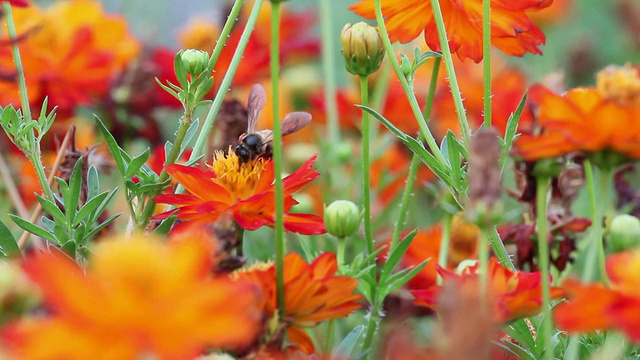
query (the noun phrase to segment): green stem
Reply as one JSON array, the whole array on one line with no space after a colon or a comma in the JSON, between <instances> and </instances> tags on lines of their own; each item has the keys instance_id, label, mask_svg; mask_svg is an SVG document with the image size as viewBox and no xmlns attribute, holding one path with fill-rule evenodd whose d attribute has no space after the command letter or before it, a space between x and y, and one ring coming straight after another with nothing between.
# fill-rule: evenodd
<instances>
[{"instance_id":1,"label":"green stem","mask_svg":"<svg viewBox=\"0 0 640 360\"><path fill-rule=\"evenodd\" d=\"M189 128L191 126L194 108L188 104L185 105L187 109L179 122L179 126L170 152L166 155L165 165L157 181L158 183L162 183L169 179L169 175L166 171L166 166L174 163L177 161L184 139ZM144 207L138 219L134 215L132 218L135 226L143 230L149 222L151 215L155 212L156 204L152 199L162 191L158 190L150 195L149 198L144 205Z\"/></svg>"},{"instance_id":2,"label":"green stem","mask_svg":"<svg viewBox=\"0 0 640 360\"><path fill-rule=\"evenodd\" d=\"M477 246L478 246L478 258L480 266L481 271L480 284L480 290L483 295L482 297L483 301L486 297L488 291L489 281L489 275L488 266L490 254L488 244L488 240L490 237L491 227L483 226L481 230L481 235L479 238Z\"/></svg>"},{"instance_id":3,"label":"green stem","mask_svg":"<svg viewBox=\"0 0 640 360\"><path fill-rule=\"evenodd\" d=\"M408 173L407 180L401 199L400 209L394 230L390 247L390 251L393 251L400 239L404 226L409 203L414 186L420 161L419 157L415 154L413 154ZM432 71L429 88L424 111L424 118L428 120L430 116L437 84L437 79L441 62L441 58L436 58L434 64ZM422 141L423 137L419 135L418 140Z\"/></svg>"},{"instance_id":4,"label":"green stem","mask_svg":"<svg viewBox=\"0 0 640 360\"><path fill-rule=\"evenodd\" d=\"M400 82L410 104L411 108L420 128L421 133L433 155L443 168L448 168L447 162L444 158L434 137L429 128L418 103L415 95L401 69L388 35L382 14L380 0L374 0L377 24L379 28L387 57L391 63L397 78Z\"/></svg>"},{"instance_id":5,"label":"green stem","mask_svg":"<svg viewBox=\"0 0 640 360\"><path fill-rule=\"evenodd\" d=\"M235 0L231 10L223 27L213 50L211 59L215 67L220 55L225 46L226 42L228 38L239 15L243 4L245 0Z\"/></svg>"},{"instance_id":6,"label":"green stem","mask_svg":"<svg viewBox=\"0 0 640 360\"><path fill-rule=\"evenodd\" d=\"M491 91L491 20L490 16L491 10L490 6L491 0L483 0L483 66L484 100L484 127L491 127L492 122Z\"/></svg>"},{"instance_id":7,"label":"green stem","mask_svg":"<svg viewBox=\"0 0 640 360\"><path fill-rule=\"evenodd\" d=\"M342 266L344 264L344 260L346 251L346 239L345 237L341 237L337 239L337 248L336 252L337 262L338 267Z\"/></svg>"},{"instance_id":8,"label":"green stem","mask_svg":"<svg viewBox=\"0 0 640 360\"><path fill-rule=\"evenodd\" d=\"M364 224L365 238L367 249L367 254L372 254L374 250L371 219L371 197L370 174L370 123L367 111L362 111L362 153L363 175L362 184L364 215ZM376 260L371 257L371 272L370 276L373 282L371 289L372 309L367 326L367 330L364 342L363 349L369 349L377 328L379 316L379 304L377 292L377 285L375 281L377 274ZM360 88L362 101L362 105L368 106L368 85L367 76L360 76Z\"/></svg>"},{"instance_id":9,"label":"green stem","mask_svg":"<svg viewBox=\"0 0 640 360\"><path fill-rule=\"evenodd\" d=\"M438 264L443 268L447 268L448 262L448 256L451 236L452 216L450 213L445 213L442 221L443 225L442 224L443 228L441 241L438 259ZM443 283L442 278L438 276L437 281L440 286Z\"/></svg>"},{"instance_id":10,"label":"green stem","mask_svg":"<svg viewBox=\"0 0 640 360\"><path fill-rule=\"evenodd\" d=\"M273 162L275 182L275 223L274 227L275 233L275 240L276 256L275 260L276 268L277 292L278 307L281 318L285 316L284 287L284 257L286 250L286 246L284 236L284 206L282 172L282 137L280 120L279 97L279 58L280 60L279 47L280 42L279 35L281 9L279 0L272 2L271 26L270 69L272 85L273 133Z\"/></svg>"},{"instance_id":11,"label":"green stem","mask_svg":"<svg viewBox=\"0 0 640 360\"><path fill-rule=\"evenodd\" d=\"M542 307L543 319L539 336L541 336L544 344L544 358L548 360L553 360L553 350L551 341L552 331L552 324L550 300L549 267L549 252L547 230L547 193L549 182L549 178L545 177L537 177L536 202L537 226L538 256L538 264L541 274L542 300Z\"/></svg>"},{"instance_id":12,"label":"green stem","mask_svg":"<svg viewBox=\"0 0 640 360\"><path fill-rule=\"evenodd\" d=\"M245 49L255 25L263 2L263 0L256 0L253 5L252 9L229 66L226 72L203 124L202 129L197 138L191 155L189 161L194 160L200 156L203 152L204 147L213 126L216 117L227 93L232 81L234 75L240 62ZM175 193L181 193L185 188L179 185ZM227 39L219 39L219 41L225 42ZM235 21L235 19L229 18L228 21Z\"/></svg>"},{"instance_id":13,"label":"green stem","mask_svg":"<svg viewBox=\"0 0 640 360\"><path fill-rule=\"evenodd\" d=\"M331 357L333 348L335 334L335 330L336 326L335 321L337 319L331 319L328 321L327 328L327 336L325 344L325 355L327 355L327 357Z\"/></svg>"},{"instance_id":14,"label":"green stem","mask_svg":"<svg viewBox=\"0 0 640 360\"><path fill-rule=\"evenodd\" d=\"M339 118L336 95L336 79L334 37L332 32L333 26L332 18L335 16L332 12L331 1L319 1L320 20L321 32L322 59L324 87L324 93L327 121L327 136L331 144L338 144L340 140Z\"/></svg>"},{"instance_id":15,"label":"green stem","mask_svg":"<svg viewBox=\"0 0 640 360\"><path fill-rule=\"evenodd\" d=\"M495 227L494 227L489 234L489 242L494 253L501 265L512 271L516 271L515 266L511 260L507 251Z\"/></svg>"},{"instance_id":16,"label":"green stem","mask_svg":"<svg viewBox=\"0 0 640 360\"><path fill-rule=\"evenodd\" d=\"M598 167L599 180L597 185L594 179L593 168L590 159L585 159L584 164L585 176L587 185L592 223L591 226L591 242L588 247L586 261L581 278L583 282L592 282L596 276L596 270L600 270L599 271L604 283L608 284L608 278L606 273L605 264L604 244L602 239L603 235L604 207L607 206L609 199L609 189L612 172Z\"/></svg>"},{"instance_id":17,"label":"green stem","mask_svg":"<svg viewBox=\"0 0 640 360\"><path fill-rule=\"evenodd\" d=\"M21 108L23 115L23 119L29 122L33 121L29 102L24 69L21 59L17 38L17 34L11 6L8 2L3 3L9 39L12 41L11 49L13 61L15 66L21 104ZM32 164L39 182L45 196L49 200L55 203L53 192L47 180L41 157L40 145L36 138L34 131L32 130L28 132L30 147L25 154Z\"/></svg>"},{"instance_id":18,"label":"green stem","mask_svg":"<svg viewBox=\"0 0 640 360\"><path fill-rule=\"evenodd\" d=\"M461 129L463 141L466 148L468 148L471 132L466 115L453 63L453 60L447 37L443 16L439 2L441 0L432 0L431 3L433 11L433 14L437 29L440 43L442 50L442 54L449 79L449 82L459 123Z\"/></svg>"}]
</instances>

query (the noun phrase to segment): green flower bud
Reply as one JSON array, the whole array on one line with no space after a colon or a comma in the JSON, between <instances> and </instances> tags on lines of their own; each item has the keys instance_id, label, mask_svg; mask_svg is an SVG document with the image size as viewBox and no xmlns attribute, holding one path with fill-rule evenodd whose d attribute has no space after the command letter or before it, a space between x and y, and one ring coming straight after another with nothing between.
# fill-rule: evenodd
<instances>
[{"instance_id":1,"label":"green flower bud","mask_svg":"<svg viewBox=\"0 0 640 360\"><path fill-rule=\"evenodd\" d=\"M193 75L199 75L207 68L209 60L209 54L204 51L192 49L189 49L184 51L180 54L182 62L187 73Z\"/></svg>"},{"instance_id":2,"label":"green flower bud","mask_svg":"<svg viewBox=\"0 0 640 360\"><path fill-rule=\"evenodd\" d=\"M324 217L325 226L328 233L337 237L342 238L353 235L357 232L361 221L361 217L359 209L353 202L345 200L338 200L333 202L327 207L325 208Z\"/></svg>"},{"instance_id":3,"label":"green flower bud","mask_svg":"<svg viewBox=\"0 0 640 360\"><path fill-rule=\"evenodd\" d=\"M401 63L400 65L402 73L406 76L408 76L412 75L413 69L413 64L411 60L405 55L401 53Z\"/></svg>"},{"instance_id":4,"label":"green flower bud","mask_svg":"<svg viewBox=\"0 0 640 360\"><path fill-rule=\"evenodd\" d=\"M633 249L640 246L640 219L630 215L623 214L614 217L610 225L609 240L607 243L608 250L612 252L616 252Z\"/></svg>"},{"instance_id":5,"label":"green flower bud","mask_svg":"<svg viewBox=\"0 0 640 360\"><path fill-rule=\"evenodd\" d=\"M345 67L351 74L362 76L368 76L378 69L384 56L384 49L378 28L372 26L363 22L355 24L346 24L343 29L341 34L342 52L345 59Z\"/></svg>"}]
</instances>

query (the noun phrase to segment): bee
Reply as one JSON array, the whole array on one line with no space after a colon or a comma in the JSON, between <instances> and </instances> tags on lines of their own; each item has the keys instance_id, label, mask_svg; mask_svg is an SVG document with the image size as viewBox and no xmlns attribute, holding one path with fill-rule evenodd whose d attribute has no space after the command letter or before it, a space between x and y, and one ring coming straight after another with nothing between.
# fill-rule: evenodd
<instances>
[{"instance_id":1,"label":"bee","mask_svg":"<svg viewBox=\"0 0 640 360\"><path fill-rule=\"evenodd\" d=\"M261 111L264 107L266 103L266 94L264 89L260 84L255 84L251 89L248 99L247 109L248 117L247 131L241 135L238 140L239 145L235 149L235 153L238 157L241 163L260 158L270 158L272 154L272 147L273 135L272 130L267 129L255 131L256 124ZM282 136L286 136L295 132L306 126L311 121L312 115L306 112L293 112L286 115L281 123L281 128Z\"/></svg>"}]
</instances>

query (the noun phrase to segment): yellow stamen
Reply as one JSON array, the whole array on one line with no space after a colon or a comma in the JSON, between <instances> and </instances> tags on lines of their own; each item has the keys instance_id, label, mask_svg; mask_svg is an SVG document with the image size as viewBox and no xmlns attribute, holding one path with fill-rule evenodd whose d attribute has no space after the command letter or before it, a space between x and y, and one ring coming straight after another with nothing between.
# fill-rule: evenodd
<instances>
[{"instance_id":1,"label":"yellow stamen","mask_svg":"<svg viewBox=\"0 0 640 360\"><path fill-rule=\"evenodd\" d=\"M259 181L264 167L264 161L260 159L249 161L241 164L237 156L234 151L230 150L227 154L218 150L214 155L213 163L209 166L215 172L216 177L213 181L227 189L230 194L234 194L237 199L245 199L255 194L255 188Z\"/></svg>"},{"instance_id":2,"label":"yellow stamen","mask_svg":"<svg viewBox=\"0 0 640 360\"><path fill-rule=\"evenodd\" d=\"M625 106L640 106L640 68L628 64L622 67L613 65L608 66L596 74L596 85L598 90L603 94L606 99L614 101Z\"/></svg>"}]
</instances>

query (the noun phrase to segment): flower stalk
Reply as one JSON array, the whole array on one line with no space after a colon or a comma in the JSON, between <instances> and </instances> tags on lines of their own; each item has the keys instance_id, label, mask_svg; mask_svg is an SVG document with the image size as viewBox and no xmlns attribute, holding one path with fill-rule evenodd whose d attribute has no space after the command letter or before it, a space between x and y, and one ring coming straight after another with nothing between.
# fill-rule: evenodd
<instances>
[{"instance_id":1,"label":"flower stalk","mask_svg":"<svg viewBox=\"0 0 640 360\"><path fill-rule=\"evenodd\" d=\"M591 233L591 242L588 247L585 266L582 273L581 280L585 282L593 281L596 275L597 269L605 285L608 281L605 266L605 258L603 238L603 232L604 210L610 201L609 196L611 177L611 171L607 170L602 167L598 167L598 183L595 182L593 167L591 160L585 158L584 165L585 175L590 207L592 232Z\"/></svg>"},{"instance_id":2,"label":"flower stalk","mask_svg":"<svg viewBox=\"0 0 640 360\"><path fill-rule=\"evenodd\" d=\"M491 16L490 18L491 10L491 0L483 0L483 74L484 96L483 100L484 106L484 127L491 127L492 122L491 79Z\"/></svg>"},{"instance_id":3,"label":"flower stalk","mask_svg":"<svg viewBox=\"0 0 640 360\"><path fill-rule=\"evenodd\" d=\"M279 51L280 43L280 23L281 11L280 2L272 1L271 28L270 69L272 86L273 152L273 161L275 181L274 183L275 189L275 246L276 252L275 256L276 272L277 294L277 302L280 316L284 316L285 312L284 291L284 258L286 251L286 246L284 236L284 206L282 174L282 134L280 120L279 97L279 63L280 55Z\"/></svg>"},{"instance_id":4,"label":"flower stalk","mask_svg":"<svg viewBox=\"0 0 640 360\"><path fill-rule=\"evenodd\" d=\"M552 326L551 308L550 303L549 264L549 253L547 225L547 193L550 180L545 176L538 176L536 179L537 183L536 194L536 210L537 218L536 222L537 228L538 252L538 266L541 272L542 302L542 306L543 320L541 326L540 336L542 337L544 346L544 359L549 360L553 360L553 349L551 348Z\"/></svg>"}]
</instances>

